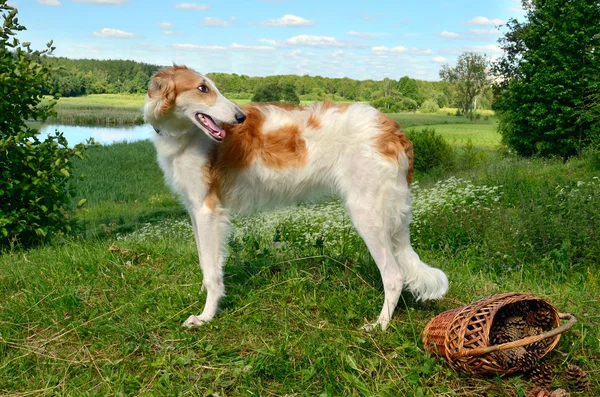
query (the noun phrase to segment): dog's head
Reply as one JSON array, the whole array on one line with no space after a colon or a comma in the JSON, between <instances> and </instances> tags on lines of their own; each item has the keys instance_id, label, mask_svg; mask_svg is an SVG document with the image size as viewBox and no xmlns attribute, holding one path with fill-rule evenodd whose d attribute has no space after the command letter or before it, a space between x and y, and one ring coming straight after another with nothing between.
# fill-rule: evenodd
<instances>
[{"instance_id":1,"label":"dog's head","mask_svg":"<svg viewBox=\"0 0 600 397\"><path fill-rule=\"evenodd\" d=\"M247 118L239 107L225 98L218 90L211 80L187 67L174 65L173 67L164 68L153 75L150 81L144 110L146 121L153 125L157 131L164 128L171 134L190 130L192 125L197 127L213 140L219 142L225 138L225 131L222 127L222 123L233 124L240 124Z\"/></svg>"}]
</instances>

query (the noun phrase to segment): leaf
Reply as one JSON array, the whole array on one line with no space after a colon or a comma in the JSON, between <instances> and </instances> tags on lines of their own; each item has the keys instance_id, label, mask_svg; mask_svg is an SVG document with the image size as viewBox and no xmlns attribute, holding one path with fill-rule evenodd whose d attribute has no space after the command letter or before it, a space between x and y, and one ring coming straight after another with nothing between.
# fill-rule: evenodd
<instances>
[{"instance_id":1,"label":"leaf","mask_svg":"<svg viewBox=\"0 0 600 397\"><path fill-rule=\"evenodd\" d=\"M80 208L87 204L87 199L81 199L77 204L77 208Z\"/></svg>"},{"instance_id":2,"label":"leaf","mask_svg":"<svg viewBox=\"0 0 600 397\"><path fill-rule=\"evenodd\" d=\"M68 178L70 177L70 173L69 172L66 168L62 168L60 171L61 174Z\"/></svg>"}]
</instances>

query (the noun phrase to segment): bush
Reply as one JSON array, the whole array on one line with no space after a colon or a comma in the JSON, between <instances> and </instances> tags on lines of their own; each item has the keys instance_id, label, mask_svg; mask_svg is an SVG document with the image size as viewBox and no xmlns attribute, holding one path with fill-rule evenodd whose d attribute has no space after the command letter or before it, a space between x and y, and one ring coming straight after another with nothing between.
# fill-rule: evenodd
<instances>
[{"instance_id":1,"label":"bush","mask_svg":"<svg viewBox=\"0 0 600 397\"><path fill-rule=\"evenodd\" d=\"M407 131L408 136L412 142L414 153L414 168L419 171L424 172L429 172L437 168L450 169L454 168L454 153L451 147L442 136L436 134L434 128L425 128L420 131L412 130Z\"/></svg>"},{"instance_id":2,"label":"bush","mask_svg":"<svg viewBox=\"0 0 600 397\"><path fill-rule=\"evenodd\" d=\"M401 111L416 111L418 107L418 103L414 100L410 98L404 97L398 102L398 106Z\"/></svg>"},{"instance_id":3,"label":"bush","mask_svg":"<svg viewBox=\"0 0 600 397\"><path fill-rule=\"evenodd\" d=\"M435 100L431 99L425 100L421 107L420 110L423 113L436 113L439 109L440 108L438 104Z\"/></svg>"},{"instance_id":4,"label":"bush","mask_svg":"<svg viewBox=\"0 0 600 397\"><path fill-rule=\"evenodd\" d=\"M45 51L32 51L29 43L21 43L14 37L16 31L25 30L17 21L17 11L0 0L0 10L4 22L0 36L0 86L4 88L0 102L0 249L17 244L29 245L40 241L53 233L70 231L71 223L67 209L70 202L68 183L71 176L71 160L73 156L82 157L83 144L69 149L66 139L59 133L49 135L42 141L38 140L37 131L26 124L26 120L45 120L54 113L52 108L56 102L56 97L49 101L43 101L41 91L50 71L40 60L43 55L50 54L54 48L49 43Z\"/></svg>"}]
</instances>

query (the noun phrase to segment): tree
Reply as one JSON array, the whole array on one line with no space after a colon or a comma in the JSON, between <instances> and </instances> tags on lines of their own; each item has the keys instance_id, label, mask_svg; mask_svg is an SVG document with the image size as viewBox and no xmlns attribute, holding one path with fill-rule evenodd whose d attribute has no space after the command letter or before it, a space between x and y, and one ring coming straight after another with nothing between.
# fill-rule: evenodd
<instances>
[{"instance_id":1,"label":"tree","mask_svg":"<svg viewBox=\"0 0 600 397\"><path fill-rule=\"evenodd\" d=\"M420 95L416 81L416 80L409 78L408 76L404 76L399 80L398 85L398 91L401 96L409 98L415 101L418 105L422 104L424 98Z\"/></svg>"},{"instance_id":2,"label":"tree","mask_svg":"<svg viewBox=\"0 0 600 397\"><path fill-rule=\"evenodd\" d=\"M299 104L300 100L296 92L295 87L291 82L285 81L283 83L279 83L274 80L270 81L267 81L258 86L251 100L255 102L278 102L282 100L285 102L295 104Z\"/></svg>"},{"instance_id":3,"label":"tree","mask_svg":"<svg viewBox=\"0 0 600 397\"><path fill-rule=\"evenodd\" d=\"M482 55L472 52L465 52L458 57L456 66L443 65L439 73L442 80L455 84L458 104L461 108L465 116L473 107L475 97L482 92L486 85L490 84L487 70L489 65L488 59L486 55Z\"/></svg>"},{"instance_id":4,"label":"tree","mask_svg":"<svg viewBox=\"0 0 600 397\"><path fill-rule=\"evenodd\" d=\"M499 127L504 143L521 155L561 156L565 158L574 155L581 155L583 148L594 141L600 133L600 109L597 101L600 97L600 3L596 0L536 0L522 2L527 14L523 23L512 18L507 24L508 30L500 40L504 55L492 68L498 82L495 88L496 98L494 107L499 115Z\"/></svg>"},{"instance_id":5,"label":"tree","mask_svg":"<svg viewBox=\"0 0 600 397\"><path fill-rule=\"evenodd\" d=\"M28 126L27 120L45 120L54 113L52 109L57 100L56 96L49 100L43 100L42 91L50 70L39 59L53 51L52 42L42 51L30 50L30 43L22 43L15 37L17 32L25 29L16 18L17 10L7 5L6 0L0 0L0 14L4 23L0 26L0 85L2 92L0 96L0 249L20 243L29 244L39 241L54 232L61 232L70 230L70 219L66 212L71 199L67 188L71 173L70 157L82 155L83 145L78 145L71 149L62 134L50 135L43 141L39 140L36 130Z\"/></svg>"}]
</instances>

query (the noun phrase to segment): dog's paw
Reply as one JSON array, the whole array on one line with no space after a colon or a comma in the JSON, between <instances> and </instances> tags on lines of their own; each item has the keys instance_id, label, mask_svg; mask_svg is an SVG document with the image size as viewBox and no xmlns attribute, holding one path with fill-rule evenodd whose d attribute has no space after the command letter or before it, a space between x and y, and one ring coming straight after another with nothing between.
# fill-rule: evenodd
<instances>
[{"instance_id":1,"label":"dog's paw","mask_svg":"<svg viewBox=\"0 0 600 397\"><path fill-rule=\"evenodd\" d=\"M381 327L381 330L384 331L388 328L389 321L384 321L378 320L378 321L374 323L370 323L364 324L361 329L370 332L374 331L379 327Z\"/></svg>"},{"instance_id":2,"label":"dog's paw","mask_svg":"<svg viewBox=\"0 0 600 397\"><path fill-rule=\"evenodd\" d=\"M182 325L184 327L188 328L192 328L199 327L209 321L211 319L204 319L200 316L191 315Z\"/></svg>"}]
</instances>

